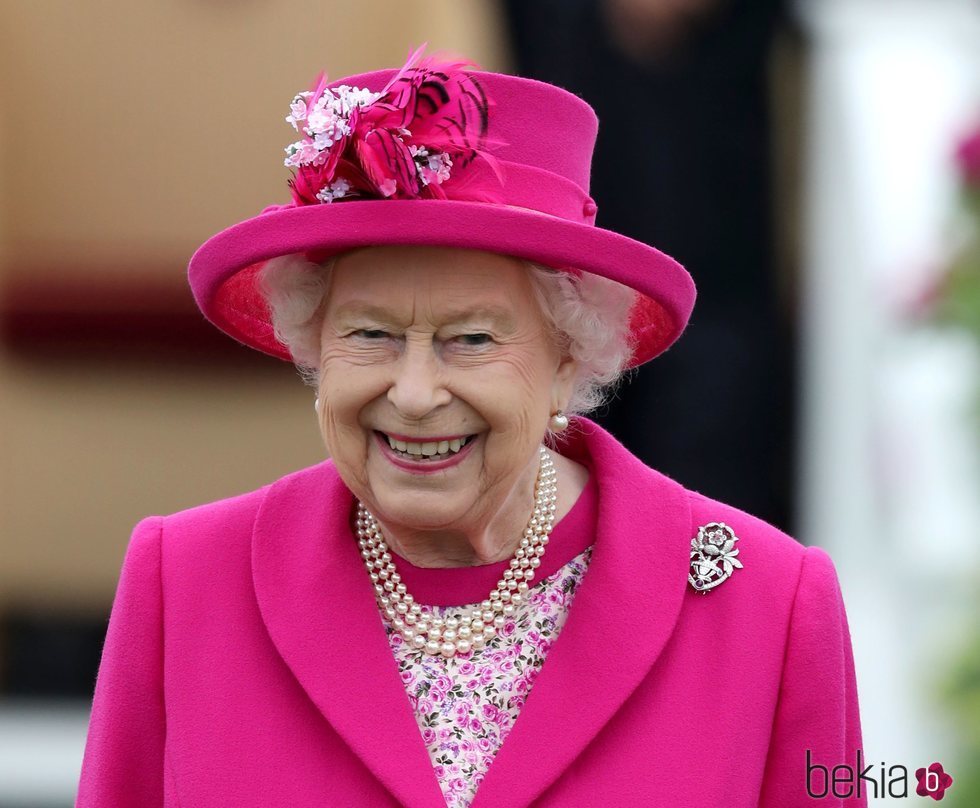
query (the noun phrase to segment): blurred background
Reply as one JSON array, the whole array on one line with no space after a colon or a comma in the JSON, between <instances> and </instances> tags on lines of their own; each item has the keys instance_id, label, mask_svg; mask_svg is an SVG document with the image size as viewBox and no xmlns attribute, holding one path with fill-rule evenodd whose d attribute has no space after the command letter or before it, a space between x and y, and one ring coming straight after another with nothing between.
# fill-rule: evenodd
<instances>
[{"instance_id":1,"label":"blurred background","mask_svg":"<svg viewBox=\"0 0 980 808\"><path fill-rule=\"evenodd\" d=\"M234 344L202 320L185 285L185 262L206 237L288 196L281 149L289 141L288 102L323 68L333 77L400 65L415 44L467 55L483 67L551 81L581 95L597 109L601 125L592 182L600 225L655 244L688 266L699 288L696 311L681 342L634 376L597 418L653 466L691 488L754 513L832 555L839 571L854 644L867 762L909 769L940 761L955 778L946 805L980 806L980 220L980 3L963 0L647 0L358 0L145 0L8 2L0 4L0 807L69 806L73 799L103 635L125 546L137 520L243 492L323 458L309 391L292 368Z\"/></svg>"}]
</instances>

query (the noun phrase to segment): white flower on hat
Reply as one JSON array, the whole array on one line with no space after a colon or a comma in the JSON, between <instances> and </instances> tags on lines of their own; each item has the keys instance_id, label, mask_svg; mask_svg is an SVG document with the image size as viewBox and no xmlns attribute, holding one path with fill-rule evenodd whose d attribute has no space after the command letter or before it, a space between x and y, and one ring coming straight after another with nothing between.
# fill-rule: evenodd
<instances>
[{"instance_id":1,"label":"white flower on hat","mask_svg":"<svg viewBox=\"0 0 980 808\"><path fill-rule=\"evenodd\" d=\"M308 91L296 95L290 105L291 114L284 119L294 127L299 132L298 122L306 119L307 113L307 100L312 97L313 93Z\"/></svg>"},{"instance_id":2,"label":"white flower on hat","mask_svg":"<svg viewBox=\"0 0 980 808\"><path fill-rule=\"evenodd\" d=\"M284 162L285 166L290 167L298 167L304 165L315 165L318 161L322 161L322 151L316 147L316 143L309 141L297 141L284 148L287 156Z\"/></svg>"},{"instance_id":3,"label":"white flower on hat","mask_svg":"<svg viewBox=\"0 0 980 808\"><path fill-rule=\"evenodd\" d=\"M307 125L303 131L311 137L322 135L327 136L323 141L326 148L350 133L349 119L352 111L357 107L367 106L375 101L381 95L366 89L342 85L334 89L325 88L322 95L316 100L306 119Z\"/></svg>"},{"instance_id":4,"label":"white flower on hat","mask_svg":"<svg viewBox=\"0 0 980 808\"><path fill-rule=\"evenodd\" d=\"M329 185L320 190L317 194L317 198L322 202L329 203L346 195L351 188L351 184L343 178L339 178Z\"/></svg>"}]
</instances>

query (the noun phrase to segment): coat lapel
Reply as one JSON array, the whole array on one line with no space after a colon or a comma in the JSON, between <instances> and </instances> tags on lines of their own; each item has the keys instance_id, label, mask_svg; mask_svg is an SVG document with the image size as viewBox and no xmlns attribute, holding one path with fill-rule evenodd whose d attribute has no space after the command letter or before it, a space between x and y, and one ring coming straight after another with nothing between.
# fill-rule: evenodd
<instances>
[{"instance_id":1,"label":"coat lapel","mask_svg":"<svg viewBox=\"0 0 980 808\"><path fill-rule=\"evenodd\" d=\"M604 727L648 673L674 630L686 590L689 566L691 511L684 487L642 464L610 435L585 419L578 419L583 435L560 452L591 466L600 487L596 541L590 566L576 593L565 624L551 649L509 736L505 740L477 792L472 808L529 805L551 785Z\"/></svg>"},{"instance_id":2,"label":"coat lapel","mask_svg":"<svg viewBox=\"0 0 980 808\"><path fill-rule=\"evenodd\" d=\"M253 581L261 614L278 651L317 708L358 757L400 803L411 808L445 808L445 804L383 627L378 607L348 522L354 501L330 461L281 479L270 487L256 519L252 545Z\"/></svg>"},{"instance_id":3,"label":"coat lapel","mask_svg":"<svg viewBox=\"0 0 980 808\"><path fill-rule=\"evenodd\" d=\"M578 419L579 434L559 451L591 467L599 486L598 526L592 559L562 630L550 651L518 718L478 790L472 808L529 805L553 783L609 721L651 669L677 623L687 584L691 525L690 507L684 487L642 464L604 430L586 419ZM361 760L401 803L412 808L444 808L445 803L396 666L371 587L348 524L354 500L330 462L291 475L272 485L258 514L253 537L253 577L260 610L275 646L315 705ZM383 721L364 721L366 707Z\"/></svg>"}]
</instances>

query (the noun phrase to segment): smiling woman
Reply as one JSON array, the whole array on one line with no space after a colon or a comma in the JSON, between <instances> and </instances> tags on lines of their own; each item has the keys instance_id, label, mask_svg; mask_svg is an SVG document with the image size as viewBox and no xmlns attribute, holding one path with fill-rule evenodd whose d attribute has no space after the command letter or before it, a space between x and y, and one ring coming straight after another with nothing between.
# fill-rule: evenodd
<instances>
[{"instance_id":1,"label":"smiling woman","mask_svg":"<svg viewBox=\"0 0 980 808\"><path fill-rule=\"evenodd\" d=\"M854 669L843 603L831 559L745 512L691 491L642 463L586 416L624 371L659 356L681 335L694 304L694 282L681 266L654 248L597 227L587 184L597 121L586 103L557 87L414 55L404 67L329 83L323 77L293 100L287 120L301 136L286 149L293 199L210 238L192 257L188 277L206 318L244 344L295 363L317 391L317 421L329 459L237 497L138 523L125 560L100 667L78 806L509 806L656 805L781 807L806 804L810 760L829 767L852 760L860 739Z\"/></svg>"},{"instance_id":2,"label":"smiling woman","mask_svg":"<svg viewBox=\"0 0 980 808\"><path fill-rule=\"evenodd\" d=\"M532 498L538 463L539 429L556 412L581 412L584 405L596 405L602 384L615 380L632 352L626 322L636 294L614 281L592 276L586 282L498 254L459 249L392 246L356 250L331 261L329 270L320 270L299 256L270 262L263 271L263 283L277 331L319 389L319 416L326 446L348 488L378 517L392 547L403 557L428 567L494 563L514 554L527 518L525 503ZM559 476L570 480L559 489L557 519L565 515L580 493L588 472L558 455ZM586 303L582 289L598 302ZM445 558L437 548L454 548Z\"/></svg>"}]
</instances>

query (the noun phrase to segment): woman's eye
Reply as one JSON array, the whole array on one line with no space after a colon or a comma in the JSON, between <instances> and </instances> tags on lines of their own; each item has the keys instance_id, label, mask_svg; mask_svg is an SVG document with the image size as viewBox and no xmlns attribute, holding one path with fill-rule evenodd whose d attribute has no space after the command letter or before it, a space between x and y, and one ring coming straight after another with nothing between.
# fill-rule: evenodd
<instances>
[{"instance_id":1,"label":"woman's eye","mask_svg":"<svg viewBox=\"0 0 980 808\"><path fill-rule=\"evenodd\" d=\"M384 339L390 335L385 331L380 329L359 329L351 333L354 336L369 340L375 340Z\"/></svg>"},{"instance_id":2,"label":"woman's eye","mask_svg":"<svg viewBox=\"0 0 980 808\"><path fill-rule=\"evenodd\" d=\"M479 346L492 342L492 336L486 333L463 334L458 338L464 345L473 346Z\"/></svg>"}]
</instances>

